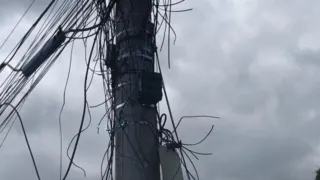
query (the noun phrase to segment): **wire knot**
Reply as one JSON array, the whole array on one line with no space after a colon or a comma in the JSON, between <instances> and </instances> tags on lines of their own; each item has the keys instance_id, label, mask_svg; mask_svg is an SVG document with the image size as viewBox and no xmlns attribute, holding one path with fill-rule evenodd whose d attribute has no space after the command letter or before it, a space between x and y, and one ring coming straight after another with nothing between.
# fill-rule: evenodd
<instances>
[{"instance_id":1,"label":"wire knot","mask_svg":"<svg viewBox=\"0 0 320 180\"><path fill-rule=\"evenodd\" d=\"M166 144L167 149L170 150L175 151L175 149L181 149L182 147L182 142L180 141L178 142L171 142Z\"/></svg>"}]
</instances>

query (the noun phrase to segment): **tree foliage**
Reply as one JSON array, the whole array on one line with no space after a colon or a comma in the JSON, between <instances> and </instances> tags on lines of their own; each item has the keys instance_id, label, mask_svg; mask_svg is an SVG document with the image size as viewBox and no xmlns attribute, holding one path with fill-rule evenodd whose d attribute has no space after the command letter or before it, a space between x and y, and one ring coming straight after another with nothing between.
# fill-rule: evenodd
<instances>
[{"instance_id":1,"label":"tree foliage","mask_svg":"<svg viewBox=\"0 0 320 180\"><path fill-rule=\"evenodd\" d=\"M320 167L316 172L316 176L315 180L320 180Z\"/></svg>"}]
</instances>

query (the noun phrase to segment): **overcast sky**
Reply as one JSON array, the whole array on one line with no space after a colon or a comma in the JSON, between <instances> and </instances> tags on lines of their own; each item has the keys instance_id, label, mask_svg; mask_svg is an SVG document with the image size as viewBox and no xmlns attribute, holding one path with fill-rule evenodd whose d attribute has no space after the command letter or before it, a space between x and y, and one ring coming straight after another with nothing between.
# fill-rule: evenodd
<instances>
[{"instance_id":1,"label":"overcast sky","mask_svg":"<svg viewBox=\"0 0 320 180\"><path fill-rule=\"evenodd\" d=\"M215 130L208 140L193 149L205 152L213 152L211 157L203 157L196 161L201 179L206 180L302 180L314 180L315 171L320 164L320 123L319 119L320 101L320 62L318 58L320 54L320 33L319 10L320 0L187 0L184 4L172 9L194 8L193 12L173 13L173 25L178 35L177 41L171 52L172 68L168 69L165 49L161 54L161 61L172 107L174 116L177 120L184 115L199 115L203 114L219 116L221 120L203 119L191 119L184 121L179 128L182 141L188 143L195 142L203 137L211 124L215 124ZM67 74L68 56L62 56L57 63L32 94L21 113L28 133L43 180L55 180L59 178L59 148L58 117L62 102L63 88ZM0 150L0 178L5 180L32 179L36 178L19 124L16 124L4 146ZM77 129L81 119L83 74L84 70L82 52L76 52L72 69L71 78L67 93L67 102L63 116L64 140L64 149ZM107 132L97 133L97 125L103 112L97 110L92 112L93 116L91 129L82 136L76 162L87 170L88 179L99 179L100 164L103 153L107 145ZM31 0L0 0L0 42L3 41L26 8ZM37 0L35 5L8 42L6 47L0 53L0 62L34 20L45 7L45 1ZM91 90L90 95L93 104L98 104L103 97L97 96L102 89L97 82ZM74 167L69 179L85 179L82 172Z\"/></svg>"}]
</instances>

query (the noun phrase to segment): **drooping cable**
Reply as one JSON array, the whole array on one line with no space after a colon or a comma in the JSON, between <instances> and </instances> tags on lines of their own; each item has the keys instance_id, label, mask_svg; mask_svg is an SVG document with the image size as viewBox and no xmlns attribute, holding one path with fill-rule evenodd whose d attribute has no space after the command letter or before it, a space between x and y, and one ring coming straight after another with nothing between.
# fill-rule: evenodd
<instances>
[{"instance_id":1,"label":"drooping cable","mask_svg":"<svg viewBox=\"0 0 320 180\"><path fill-rule=\"evenodd\" d=\"M33 163L38 180L41 180L40 176L36 163L31 147L28 139L22 119L19 112L18 111L14 106L10 104L4 103L5 104L0 104L0 106L6 105L7 106L11 107L15 112L18 118L21 125L21 126L24 136L29 152Z\"/></svg>"}]
</instances>

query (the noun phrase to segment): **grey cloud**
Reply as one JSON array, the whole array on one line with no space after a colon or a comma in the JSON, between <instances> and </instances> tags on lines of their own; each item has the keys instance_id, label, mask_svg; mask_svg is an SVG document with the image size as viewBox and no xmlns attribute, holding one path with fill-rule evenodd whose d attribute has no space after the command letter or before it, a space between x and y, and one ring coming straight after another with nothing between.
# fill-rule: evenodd
<instances>
[{"instance_id":1,"label":"grey cloud","mask_svg":"<svg viewBox=\"0 0 320 180\"><path fill-rule=\"evenodd\" d=\"M213 162L219 162L212 165L213 175L219 179L269 179L273 178L282 179L300 179L302 172L307 177L312 178L315 165L311 161L307 169L302 168L298 165L305 158L316 151L314 147L318 143L316 133L317 113L308 121L307 113L312 109L317 112L318 106L318 83L317 49L311 52L299 49L299 38L317 25L310 24L317 19L308 19L307 23L301 17L305 11L299 9L293 1L293 6L287 6L279 8L278 4L285 1L274 3L267 2L267 10L262 5L251 18L253 25L261 20L259 28L251 35L241 31L241 26L228 21L221 24L211 21L205 24L200 23L193 28L186 28L178 33L189 34L195 32L192 37L181 35L183 39L178 42L178 50L173 55L176 67L171 73L171 77L179 76L179 80L168 80L180 87L180 97L187 97L192 103L188 103L181 98L178 104L182 104L183 108L181 115L185 112L208 112L218 116L221 111L222 120L239 125L233 129L216 126L217 129L222 128L213 135L217 138L206 147L216 153L218 148L222 148L221 158L217 157L209 160ZM287 58L289 64L282 67L280 63L269 67L265 76L261 70L257 69L254 75L249 68L257 62L258 55L264 51L268 52L272 56L279 51L286 55L282 58ZM276 9L293 21L284 29L278 29L267 24L258 16L272 10ZM259 141L255 141L248 137L246 132L240 132L236 130L252 126L248 123L254 121L257 129L268 127L266 137L259 137L260 132L256 132L251 136L258 136ZM272 138L272 128L278 129L295 138L280 138L278 134ZM235 45L234 49L224 52L221 43L226 39L230 39L228 44ZM244 35L239 39L231 39L225 36L226 32L232 35L240 33ZM185 64L193 69L186 72L179 68L179 64ZM317 13L311 10L308 14L309 18L315 17ZM267 16L276 20L277 16L268 12ZM186 52L188 58L183 59L178 56ZM275 107L268 112L267 109L271 102ZM232 12L227 11L220 14L222 16ZM294 69L284 69L293 64ZM226 137L222 134L232 134L232 138L228 136ZM264 158L263 153L268 153L268 158ZM227 148L232 149L230 153L225 152ZM266 148L264 144L271 147L271 151ZM225 165L221 167L220 162L225 162ZM250 148L251 144L259 148ZM196 126L198 120L191 125ZM191 19L197 16L193 13ZM221 144L216 141L221 138ZM245 140L239 142L238 138ZM209 169L207 176L211 175ZM259 165L264 168L259 170ZM265 59L266 62L273 59ZM278 76L271 74L276 72ZM248 159L254 159L253 163ZM210 14L208 10L202 9ZM245 170L240 167L247 167ZM231 111L226 113L226 109ZM180 53L179 48L183 49Z\"/></svg>"},{"instance_id":2,"label":"grey cloud","mask_svg":"<svg viewBox=\"0 0 320 180\"><path fill-rule=\"evenodd\" d=\"M174 14L173 22L178 34L178 41L171 52L172 70L167 69L166 48L161 54L161 61L167 86L178 94L171 100L174 116L178 119L181 115L206 114L220 116L222 120L207 120L197 119L184 121L180 128L181 138L184 142L196 142L207 131L209 124L215 124L215 131L204 144L193 148L202 152L213 152L213 157L203 157L195 163L199 166L202 179L234 180L251 179L265 180L270 179L313 179L315 167L320 164L318 160L319 133L318 128L320 124L317 120L319 116L319 65L317 58L320 50L314 47L313 50L301 48L301 37L311 34L311 38L316 36L319 24L316 17L319 15L317 9L318 2L310 0L306 1L259 1L248 5L243 1L218 1L190 2L182 7L195 7L194 11L181 14ZM49 178L58 175L49 171L51 167L58 173L58 130L58 114L61 106L63 83L67 61L59 61L59 65L43 80L52 81L51 86L47 81L40 85L29 100L23 112L27 128L31 137L41 133L43 139L53 136L45 133L57 134L47 152L38 153L39 163L43 165L42 173ZM84 134L76 161L92 170L90 163L96 164L98 168L107 141L106 132L96 135L96 127L102 110L97 110L98 115L94 115L91 129ZM68 101L63 118L65 131L72 130L71 134L66 134L65 146L76 131L80 119L82 103L82 84L75 78L81 74L75 73L68 92ZM20 166L18 161L26 159L27 155L19 156L7 156L6 161L13 162L11 166L1 168L0 172L14 180L16 174L9 167ZM29 165L21 165L22 173L31 178L35 175ZM72 173L79 178L82 173L76 170ZM308 39L312 45L318 39ZM92 95L97 103L100 97Z\"/></svg>"}]
</instances>

